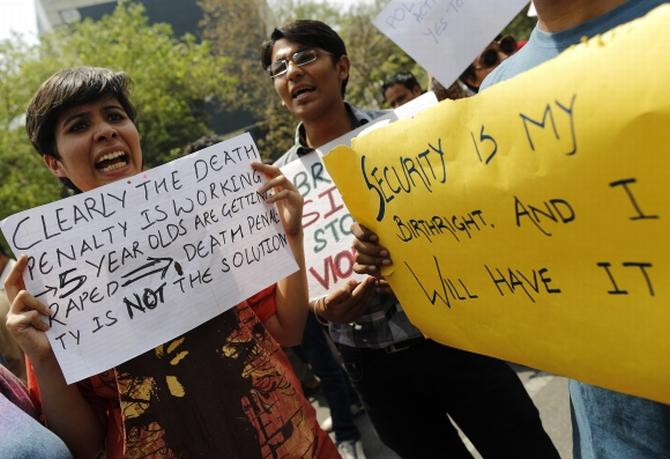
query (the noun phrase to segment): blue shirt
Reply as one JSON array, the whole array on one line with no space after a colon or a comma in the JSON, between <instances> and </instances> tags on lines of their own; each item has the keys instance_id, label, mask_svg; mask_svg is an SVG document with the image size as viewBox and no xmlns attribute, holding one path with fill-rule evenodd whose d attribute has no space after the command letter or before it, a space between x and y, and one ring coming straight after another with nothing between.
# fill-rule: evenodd
<instances>
[{"instance_id":1,"label":"blue shirt","mask_svg":"<svg viewBox=\"0 0 670 459\"><path fill-rule=\"evenodd\" d=\"M504 61L492 72L486 78L479 89L483 90L492 85L511 78L544 62L557 56L567 48L580 42L583 37L590 37L607 31L617 26L642 16L656 7L667 2L660 0L629 0L618 7L600 16L583 23L573 28L554 33L542 31L537 25L530 35L528 43L519 51Z\"/></svg>"}]
</instances>

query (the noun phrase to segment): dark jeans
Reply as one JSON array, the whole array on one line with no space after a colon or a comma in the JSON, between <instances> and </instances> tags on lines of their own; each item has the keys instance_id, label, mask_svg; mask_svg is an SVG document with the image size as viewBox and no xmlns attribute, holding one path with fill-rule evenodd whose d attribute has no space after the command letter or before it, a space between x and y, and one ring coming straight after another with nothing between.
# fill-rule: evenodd
<instances>
[{"instance_id":1,"label":"dark jeans","mask_svg":"<svg viewBox=\"0 0 670 459\"><path fill-rule=\"evenodd\" d=\"M350 408L351 402L357 398L345 371L341 365L334 356L326 340L326 336L323 329L311 311L308 316L304 331L302 345L294 348L294 352L310 365L314 373L319 377L324 395L329 406L333 424L333 432L335 433L336 443L360 439L360 434L354 422Z\"/></svg>"},{"instance_id":2,"label":"dark jeans","mask_svg":"<svg viewBox=\"0 0 670 459\"><path fill-rule=\"evenodd\" d=\"M411 340L410 348L391 353L384 350L359 349L346 346L338 346L354 386L360 395L370 418L381 440L403 458L468 458L472 457L460 439L456 430L448 419L447 413L466 435L484 458L559 458L558 453L542 426L538 411L515 373L505 362L441 345L426 339Z\"/></svg>"}]
</instances>

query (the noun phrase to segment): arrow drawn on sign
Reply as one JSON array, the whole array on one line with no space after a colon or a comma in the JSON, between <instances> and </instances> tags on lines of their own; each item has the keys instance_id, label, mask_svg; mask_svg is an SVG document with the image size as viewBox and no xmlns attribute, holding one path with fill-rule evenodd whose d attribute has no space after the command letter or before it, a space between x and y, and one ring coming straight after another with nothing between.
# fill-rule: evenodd
<instances>
[{"instance_id":1,"label":"arrow drawn on sign","mask_svg":"<svg viewBox=\"0 0 670 459\"><path fill-rule=\"evenodd\" d=\"M170 266L173 264L174 260L171 258L162 258L147 257L148 262L132 271L122 276L122 279L128 279L121 285L124 287L146 277L150 276L156 273L161 273L161 279L164 279Z\"/></svg>"},{"instance_id":2,"label":"arrow drawn on sign","mask_svg":"<svg viewBox=\"0 0 670 459\"><path fill-rule=\"evenodd\" d=\"M53 295L55 295L58 290L58 288L53 286L45 285L46 289L46 290L38 294L34 295L35 297L36 298L37 298L44 295L48 293L50 293Z\"/></svg>"}]
</instances>

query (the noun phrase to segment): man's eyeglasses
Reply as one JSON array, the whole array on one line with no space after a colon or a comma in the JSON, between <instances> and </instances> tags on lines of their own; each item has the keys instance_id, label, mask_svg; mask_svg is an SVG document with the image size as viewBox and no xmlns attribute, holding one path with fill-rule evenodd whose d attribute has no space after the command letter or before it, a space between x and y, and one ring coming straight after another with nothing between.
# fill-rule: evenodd
<instances>
[{"instance_id":1,"label":"man's eyeglasses","mask_svg":"<svg viewBox=\"0 0 670 459\"><path fill-rule=\"evenodd\" d=\"M319 57L319 51L310 48L308 49L303 49L296 52L286 58L271 63L266 69L267 73L273 78L276 78L282 76L288 72L289 62L293 62L296 66L300 67L313 62ZM331 53L322 50L321 53L330 55Z\"/></svg>"},{"instance_id":2,"label":"man's eyeglasses","mask_svg":"<svg viewBox=\"0 0 670 459\"><path fill-rule=\"evenodd\" d=\"M508 56L509 56L515 53L517 49L517 43L513 36L508 35L497 39L485 50L481 54L478 61L479 65L475 67L477 70L494 67L498 65L500 60L499 52L501 52Z\"/></svg>"}]
</instances>

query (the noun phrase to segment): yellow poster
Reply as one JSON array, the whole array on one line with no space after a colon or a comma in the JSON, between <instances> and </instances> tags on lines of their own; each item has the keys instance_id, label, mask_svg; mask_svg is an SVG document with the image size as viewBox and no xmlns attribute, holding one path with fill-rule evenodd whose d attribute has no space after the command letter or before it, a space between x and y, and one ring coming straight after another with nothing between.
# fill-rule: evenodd
<instances>
[{"instance_id":1,"label":"yellow poster","mask_svg":"<svg viewBox=\"0 0 670 459\"><path fill-rule=\"evenodd\" d=\"M399 121L353 140L353 150L342 146L327 156L324 161L353 216L378 234L383 245L389 248L394 263L387 278L411 320L426 336L442 343L538 368L623 392L670 403L670 59L666 56L670 33L670 6L663 6L644 18L570 49L557 58L467 100L447 101L424 111L412 120Z\"/></svg>"}]
</instances>

